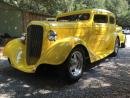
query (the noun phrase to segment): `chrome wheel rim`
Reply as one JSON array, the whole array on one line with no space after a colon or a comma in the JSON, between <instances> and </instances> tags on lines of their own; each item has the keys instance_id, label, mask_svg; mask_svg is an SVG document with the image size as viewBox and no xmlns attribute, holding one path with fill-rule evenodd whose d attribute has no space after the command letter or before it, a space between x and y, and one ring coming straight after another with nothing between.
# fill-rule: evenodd
<instances>
[{"instance_id":1,"label":"chrome wheel rim","mask_svg":"<svg viewBox=\"0 0 130 98\"><path fill-rule=\"evenodd\" d=\"M70 64L69 71L72 75L76 77L77 76L81 75L82 71L83 63L83 56L81 52L77 51L76 51L72 53L70 60Z\"/></svg>"}]
</instances>

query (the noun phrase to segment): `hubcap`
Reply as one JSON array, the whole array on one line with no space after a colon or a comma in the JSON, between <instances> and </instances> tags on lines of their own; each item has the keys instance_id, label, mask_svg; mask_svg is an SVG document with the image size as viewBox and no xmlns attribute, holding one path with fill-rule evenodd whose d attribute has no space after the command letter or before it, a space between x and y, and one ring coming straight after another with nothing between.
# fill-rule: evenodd
<instances>
[{"instance_id":1,"label":"hubcap","mask_svg":"<svg viewBox=\"0 0 130 98\"><path fill-rule=\"evenodd\" d=\"M82 73L83 61L83 56L81 52L77 51L73 52L75 53L72 53L70 60L70 66L69 70L72 75L74 76L78 76Z\"/></svg>"}]
</instances>

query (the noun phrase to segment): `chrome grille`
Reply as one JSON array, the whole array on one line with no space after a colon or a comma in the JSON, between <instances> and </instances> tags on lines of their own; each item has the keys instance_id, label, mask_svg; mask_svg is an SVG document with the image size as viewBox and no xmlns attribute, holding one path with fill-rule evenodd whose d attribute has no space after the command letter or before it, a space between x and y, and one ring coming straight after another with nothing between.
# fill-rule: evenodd
<instances>
[{"instance_id":1,"label":"chrome grille","mask_svg":"<svg viewBox=\"0 0 130 98\"><path fill-rule=\"evenodd\" d=\"M42 49L43 35L43 27L38 25L32 25L28 27L27 30L27 41L26 56L26 60L28 65L32 65L36 63L40 57Z\"/></svg>"}]
</instances>

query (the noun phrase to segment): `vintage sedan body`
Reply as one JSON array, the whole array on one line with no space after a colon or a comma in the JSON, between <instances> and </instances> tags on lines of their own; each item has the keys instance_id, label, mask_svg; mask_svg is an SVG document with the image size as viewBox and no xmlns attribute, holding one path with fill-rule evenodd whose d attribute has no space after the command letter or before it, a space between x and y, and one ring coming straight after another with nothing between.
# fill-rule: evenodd
<instances>
[{"instance_id":1,"label":"vintage sedan body","mask_svg":"<svg viewBox=\"0 0 130 98\"><path fill-rule=\"evenodd\" d=\"M24 37L16 39L11 41L5 46L4 53L9 59L10 62L13 67L22 71L29 73L34 73L39 65L45 66L43 64L47 64L55 66L64 66L63 68L65 71L66 75L70 81L77 81L81 76L83 72L83 67L88 68L89 64L93 63L106 57L112 53L116 55L118 51L119 40L117 36L117 33L115 33L116 29L116 23L114 14L106 10L98 9L87 9L85 10L75 11L61 14L56 17L57 21L48 22L46 21L33 21L28 24L27 31L27 35L25 40Z\"/></svg>"},{"instance_id":2,"label":"vintage sedan body","mask_svg":"<svg viewBox=\"0 0 130 98\"><path fill-rule=\"evenodd\" d=\"M126 36L123 32L123 31L122 27L117 25L116 30L116 31L118 34L120 45L121 48L125 48Z\"/></svg>"}]
</instances>

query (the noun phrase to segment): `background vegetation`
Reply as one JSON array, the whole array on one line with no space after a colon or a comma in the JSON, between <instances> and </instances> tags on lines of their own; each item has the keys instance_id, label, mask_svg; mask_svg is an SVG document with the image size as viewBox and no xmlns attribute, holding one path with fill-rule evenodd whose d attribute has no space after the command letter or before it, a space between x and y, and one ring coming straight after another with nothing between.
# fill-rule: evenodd
<instances>
[{"instance_id":1,"label":"background vegetation","mask_svg":"<svg viewBox=\"0 0 130 98\"><path fill-rule=\"evenodd\" d=\"M65 12L76 10L90 8L101 8L109 10L114 13L115 13L115 14L117 18L117 24L118 24L124 27L130 27L130 0L3 0L3 1L13 5L19 7L20 9L27 10L35 12L47 14L54 15L54 16L60 13Z\"/></svg>"}]
</instances>

